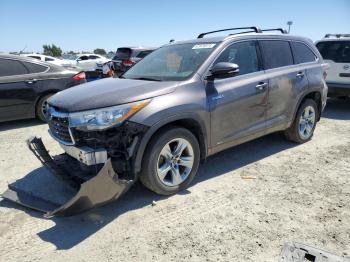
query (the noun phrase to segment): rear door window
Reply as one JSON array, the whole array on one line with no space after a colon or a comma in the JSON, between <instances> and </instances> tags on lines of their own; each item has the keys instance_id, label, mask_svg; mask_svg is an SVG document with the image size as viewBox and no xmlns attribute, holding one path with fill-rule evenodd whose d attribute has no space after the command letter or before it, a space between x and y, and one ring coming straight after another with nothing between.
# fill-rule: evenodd
<instances>
[{"instance_id":1,"label":"rear door window","mask_svg":"<svg viewBox=\"0 0 350 262\"><path fill-rule=\"evenodd\" d=\"M29 73L28 72L28 71L21 62L17 61L18 60L4 59L0 59L0 77L7 76L20 75Z\"/></svg>"},{"instance_id":2,"label":"rear door window","mask_svg":"<svg viewBox=\"0 0 350 262\"><path fill-rule=\"evenodd\" d=\"M27 56L38 60L41 60L41 57L37 56Z\"/></svg>"},{"instance_id":3,"label":"rear door window","mask_svg":"<svg viewBox=\"0 0 350 262\"><path fill-rule=\"evenodd\" d=\"M47 57L45 57L45 61L54 61L54 59Z\"/></svg>"},{"instance_id":4,"label":"rear door window","mask_svg":"<svg viewBox=\"0 0 350 262\"><path fill-rule=\"evenodd\" d=\"M265 68L266 69L270 69L287 66L295 64L294 63L290 45L288 41L270 40L262 40L260 42L262 49L263 53L263 57Z\"/></svg>"},{"instance_id":5,"label":"rear door window","mask_svg":"<svg viewBox=\"0 0 350 262\"><path fill-rule=\"evenodd\" d=\"M80 60L84 60L82 61L87 60L89 59L88 56L83 55L85 56L81 56L77 59Z\"/></svg>"},{"instance_id":6,"label":"rear door window","mask_svg":"<svg viewBox=\"0 0 350 262\"><path fill-rule=\"evenodd\" d=\"M45 71L49 68L48 67L41 65L28 62L23 62L25 66L29 71L30 74L35 73L40 73Z\"/></svg>"},{"instance_id":7,"label":"rear door window","mask_svg":"<svg viewBox=\"0 0 350 262\"><path fill-rule=\"evenodd\" d=\"M293 52L296 65L297 64L311 62L313 62L317 60L317 58L316 56L308 46L300 42L292 42Z\"/></svg>"},{"instance_id":8,"label":"rear door window","mask_svg":"<svg viewBox=\"0 0 350 262\"><path fill-rule=\"evenodd\" d=\"M324 42L319 42L316 46L324 59L329 60L331 60L337 63L350 63L350 41L326 41Z\"/></svg>"},{"instance_id":9,"label":"rear door window","mask_svg":"<svg viewBox=\"0 0 350 262\"><path fill-rule=\"evenodd\" d=\"M100 59L100 57L99 56L91 55L90 54L89 59L95 60L96 59Z\"/></svg>"}]
</instances>

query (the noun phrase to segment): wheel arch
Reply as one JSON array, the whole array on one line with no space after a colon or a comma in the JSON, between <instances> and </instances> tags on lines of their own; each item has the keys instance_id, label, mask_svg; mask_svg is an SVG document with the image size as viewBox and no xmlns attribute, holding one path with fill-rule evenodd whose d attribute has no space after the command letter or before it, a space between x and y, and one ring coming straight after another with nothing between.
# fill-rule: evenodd
<instances>
[{"instance_id":1,"label":"wheel arch","mask_svg":"<svg viewBox=\"0 0 350 262\"><path fill-rule=\"evenodd\" d=\"M39 94L38 95L34 104L34 109L33 107L34 112L34 116L36 117L38 112L37 111L38 104L41 99L45 96L51 94L53 95L54 94L62 90L49 89L44 91Z\"/></svg>"},{"instance_id":2,"label":"wheel arch","mask_svg":"<svg viewBox=\"0 0 350 262\"><path fill-rule=\"evenodd\" d=\"M207 156L208 142L207 137L207 133L206 128L204 122L197 116L191 114L187 115L182 114L177 116L169 117L168 116L167 120L161 121L150 127L144 135L135 154L133 165L133 173L137 175L141 170L142 161L146 150L149 143L153 137L163 130L172 126L177 127L182 127L187 129L194 134L198 141L200 149L200 157L201 161L205 160Z\"/></svg>"},{"instance_id":3,"label":"wheel arch","mask_svg":"<svg viewBox=\"0 0 350 262\"><path fill-rule=\"evenodd\" d=\"M301 104L307 99L311 99L315 101L317 105L318 112L317 121L319 121L321 116L322 108L322 96L321 92L317 90L313 90L313 91L308 92L302 96L299 100L295 109L293 113L293 120L295 119L297 112Z\"/></svg>"}]
</instances>

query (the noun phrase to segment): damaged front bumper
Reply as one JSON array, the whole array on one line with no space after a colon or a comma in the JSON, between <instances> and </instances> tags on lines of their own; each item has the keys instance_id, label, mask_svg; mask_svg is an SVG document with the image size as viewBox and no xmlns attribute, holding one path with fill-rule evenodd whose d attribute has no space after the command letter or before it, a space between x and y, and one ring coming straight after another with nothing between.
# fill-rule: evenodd
<instances>
[{"instance_id":1,"label":"damaged front bumper","mask_svg":"<svg viewBox=\"0 0 350 262\"><path fill-rule=\"evenodd\" d=\"M67 199L67 201L59 203L55 201L49 200L45 196L41 196L36 192L27 191L19 186L17 181L9 185L9 189L1 195L2 197L9 200L33 209L45 212L45 217L60 216L72 216L97 206L101 206L117 199L129 189L134 182L134 180L121 179L113 168L112 163L109 157L102 167L97 173L87 175L83 172L78 172L76 169L79 164L78 160L74 159L66 153L55 156L50 156L41 139L42 138L34 137L27 140L28 147L48 170L58 179L67 187L71 195Z\"/></svg>"}]
</instances>

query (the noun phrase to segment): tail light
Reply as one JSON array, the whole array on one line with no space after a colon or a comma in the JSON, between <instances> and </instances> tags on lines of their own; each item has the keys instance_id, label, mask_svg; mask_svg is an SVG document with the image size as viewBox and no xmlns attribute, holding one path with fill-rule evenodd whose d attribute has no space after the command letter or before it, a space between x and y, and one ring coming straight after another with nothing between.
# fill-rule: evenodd
<instances>
[{"instance_id":1,"label":"tail light","mask_svg":"<svg viewBox=\"0 0 350 262\"><path fill-rule=\"evenodd\" d=\"M135 64L135 62L129 59L126 59L122 61L122 64L126 66L130 66L134 64Z\"/></svg>"},{"instance_id":2,"label":"tail light","mask_svg":"<svg viewBox=\"0 0 350 262\"><path fill-rule=\"evenodd\" d=\"M86 79L86 75L85 72L81 72L73 76L73 79L77 81L83 80Z\"/></svg>"}]
</instances>

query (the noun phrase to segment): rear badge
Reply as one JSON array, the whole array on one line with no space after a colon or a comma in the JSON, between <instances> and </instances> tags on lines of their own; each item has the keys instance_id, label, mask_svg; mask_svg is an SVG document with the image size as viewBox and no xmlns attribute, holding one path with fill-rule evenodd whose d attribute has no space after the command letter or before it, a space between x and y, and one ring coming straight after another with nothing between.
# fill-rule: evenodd
<instances>
[{"instance_id":1,"label":"rear badge","mask_svg":"<svg viewBox=\"0 0 350 262\"><path fill-rule=\"evenodd\" d=\"M344 65L343 68L344 70L348 70L350 67L349 65Z\"/></svg>"}]
</instances>

